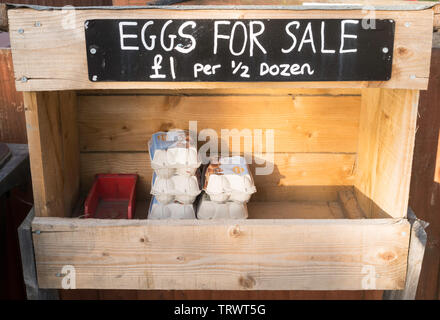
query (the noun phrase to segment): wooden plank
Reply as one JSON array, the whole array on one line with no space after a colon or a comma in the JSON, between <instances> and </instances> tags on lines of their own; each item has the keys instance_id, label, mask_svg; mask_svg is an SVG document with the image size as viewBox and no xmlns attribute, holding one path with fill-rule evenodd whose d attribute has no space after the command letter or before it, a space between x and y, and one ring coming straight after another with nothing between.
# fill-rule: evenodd
<instances>
[{"instance_id":1,"label":"wooden plank","mask_svg":"<svg viewBox=\"0 0 440 320\"><path fill-rule=\"evenodd\" d=\"M61 288L61 278L56 276L64 265L74 265L76 276L76 288L121 289L204 289L227 290L321 290L400 289L405 285L406 263L409 239L409 224L405 219L344 220L285 220L205 221L196 220L178 221L69 219L38 217L33 222L34 238L34 242L39 284L41 288Z\"/></svg>"},{"instance_id":2,"label":"wooden plank","mask_svg":"<svg viewBox=\"0 0 440 320\"><path fill-rule=\"evenodd\" d=\"M34 210L32 209L23 221L17 230L19 239L21 259L23 273L23 277L26 288L27 300L58 300L58 294L57 290L45 289L40 289L37 280L37 274L34 253L31 224L34 217Z\"/></svg>"},{"instance_id":3,"label":"wooden plank","mask_svg":"<svg viewBox=\"0 0 440 320\"><path fill-rule=\"evenodd\" d=\"M59 140L58 102L56 93L49 94L30 92L32 93L24 93L25 110L31 167L32 182L33 188L35 211L36 215L45 216L64 216L64 208L62 190L62 174L59 160L61 151Z\"/></svg>"},{"instance_id":4,"label":"wooden plank","mask_svg":"<svg viewBox=\"0 0 440 320\"><path fill-rule=\"evenodd\" d=\"M352 188L351 188L343 187L345 188L341 188L338 192L338 195L345 218L352 219L361 219L365 218L365 216L359 206L356 198L353 192Z\"/></svg>"},{"instance_id":5,"label":"wooden plank","mask_svg":"<svg viewBox=\"0 0 440 320\"><path fill-rule=\"evenodd\" d=\"M309 200L316 200L335 201L337 197L337 186L352 185L354 181L353 170L355 159L355 154L329 154L325 153L319 154L294 154L282 153L274 155L274 172L269 175L255 175L254 165L250 165L258 192L253 195L251 199L262 201ZM86 194L92 185L95 173L137 173L139 177L137 188L137 195L143 199L150 193L152 172L148 153L81 153L80 160L81 190Z\"/></svg>"},{"instance_id":6,"label":"wooden plank","mask_svg":"<svg viewBox=\"0 0 440 320\"><path fill-rule=\"evenodd\" d=\"M290 200L286 201L255 201L252 199L247 205L249 215L247 219L343 219L344 217L342 210L341 205L338 201L294 201ZM134 219L147 219L147 217L149 206L149 200L143 199L136 201L136 207L134 217ZM79 214L71 216L74 217L80 216Z\"/></svg>"},{"instance_id":7,"label":"wooden plank","mask_svg":"<svg viewBox=\"0 0 440 320\"><path fill-rule=\"evenodd\" d=\"M410 209L408 216L413 215L409 220L411 224L411 230L408 260L407 274L406 277L405 288L399 291L395 290L391 291L385 291L383 297L384 300L414 300L416 296L425 250L427 239L427 235L425 230L427 223L418 219Z\"/></svg>"},{"instance_id":8,"label":"wooden plank","mask_svg":"<svg viewBox=\"0 0 440 320\"><path fill-rule=\"evenodd\" d=\"M355 174L355 184L356 197L361 208L367 217L405 217L407 209L416 124L419 91L402 90L365 89L362 96L362 101L359 134L359 143Z\"/></svg>"},{"instance_id":9,"label":"wooden plank","mask_svg":"<svg viewBox=\"0 0 440 320\"><path fill-rule=\"evenodd\" d=\"M427 243L417 296L417 299L431 300L440 298L439 276L440 268L440 190L440 178L436 183L435 179L436 165L436 159L440 159L439 151L440 119L440 110L439 106L440 96L440 48L432 50L431 73L428 90L420 92L420 102L418 110L417 129L415 144L411 182L409 204L416 214L418 218L430 223L430 226L426 230L428 237Z\"/></svg>"},{"instance_id":10,"label":"wooden plank","mask_svg":"<svg viewBox=\"0 0 440 320\"><path fill-rule=\"evenodd\" d=\"M438 139L437 154L436 159L435 164L436 162L435 169L435 174L434 181L438 183L440 183L440 129L439 131Z\"/></svg>"},{"instance_id":11,"label":"wooden plank","mask_svg":"<svg viewBox=\"0 0 440 320\"><path fill-rule=\"evenodd\" d=\"M27 143L26 132L26 127L24 111L23 96L22 92L17 92L15 88L15 82L12 61L11 49L0 49L0 141L10 143Z\"/></svg>"},{"instance_id":12,"label":"wooden plank","mask_svg":"<svg viewBox=\"0 0 440 320\"><path fill-rule=\"evenodd\" d=\"M242 130L249 129L251 134L255 134L253 129L261 129L263 134L263 151L266 151L266 130L274 130L274 152L356 152L361 100L359 96L241 96L237 95L165 96L160 95L144 96L108 95L104 96L79 96L78 101L78 116L81 151L146 151L149 138L154 132L176 128L188 129L189 121L197 121L197 130L214 129L220 142L222 128L229 130L235 129ZM243 142L240 149L243 153Z\"/></svg>"},{"instance_id":13,"label":"wooden plank","mask_svg":"<svg viewBox=\"0 0 440 320\"><path fill-rule=\"evenodd\" d=\"M201 95L205 96L212 95L266 96L320 96L360 96L362 89L356 88L254 88L251 87L247 88L232 88L224 89L220 88L202 89L125 89L127 90L115 89L83 90L77 91L78 96L100 96L107 95L116 96L121 95L125 96L138 95L161 95L174 96Z\"/></svg>"},{"instance_id":14,"label":"wooden plank","mask_svg":"<svg viewBox=\"0 0 440 320\"><path fill-rule=\"evenodd\" d=\"M8 31L8 21L7 12L7 8L5 3L0 3L0 30L3 31Z\"/></svg>"},{"instance_id":15,"label":"wooden plank","mask_svg":"<svg viewBox=\"0 0 440 320\"><path fill-rule=\"evenodd\" d=\"M75 206L79 196L80 181L79 168L80 161L79 152L79 139L77 123L77 100L76 93L72 91L59 92L59 114L61 125L62 154L64 189L64 204L65 212L70 212Z\"/></svg>"},{"instance_id":16,"label":"wooden plank","mask_svg":"<svg viewBox=\"0 0 440 320\"><path fill-rule=\"evenodd\" d=\"M341 205L335 201L274 201L270 202L249 202L247 205L249 215L248 219L338 219L343 218L343 215Z\"/></svg>"},{"instance_id":17,"label":"wooden plank","mask_svg":"<svg viewBox=\"0 0 440 320\"><path fill-rule=\"evenodd\" d=\"M376 19L395 19L396 27L393 64L391 80L382 82L297 82L275 83L222 83L184 82L180 83L164 82L90 82L88 78L86 52L83 27L85 19L130 19L169 18L178 19L193 18L216 19L231 19L235 18L250 19L281 18L291 19L312 18L364 18L366 14L359 10L346 11L342 10L305 10L301 11L279 10L166 10L162 9L116 10L75 10L75 24L70 28L63 28L64 13L60 10L40 11L29 9L9 10L11 38L17 90L59 90L88 89L171 88L175 89L190 88L266 88L270 87L289 88L293 87L328 88L376 87L426 89L429 75L429 64L432 42L433 10L407 11L375 11ZM34 21L39 21L43 24L36 28ZM23 29L24 33L18 33L18 29ZM25 76L28 81L20 81Z\"/></svg>"},{"instance_id":18,"label":"wooden plank","mask_svg":"<svg viewBox=\"0 0 440 320\"><path fill-rule=\"evenodd\" d=\"M174 1L170 0L169 2L178 2L179 5L304 5L305 1L303 0L232 0L188 0L179 2L178 0ZM142 6L147 4L152 5L157 4L159 0L113 0L113 6ZM359 5L363 4L368 5L408 5L407 1L397 0L360 0L356 1L355 5ZM335 6L343 4L352 5L354 1L350 0L317 0L310 3L329 5L335 2Z\"/></svg>"},{"instance_id":19,"label":"wooden plank","mask_svg":"<svg viewBox=\"0 0 440 320\"><path fill-rule=\"evenodd\" d=\"M257 290L251 291L213 290L136 290L136 295L138 300L363 300L382 300L382 291L374 290L349 290L327 291L323 290L315 291L310 290L306 291L297 290L293 291L280 290L262 291ZM115 291L105 290L100 290L104 294L99 297L102 299L108 299L112 300L121 299L132 299L132 291L128 290L119 290ZM63 298L74 300L82 299L83 296L88 297L89 290L67 290L63 292Z\"/></svg>"},{"instance_id":20,"label":"wooden plank","mask_svg":"<svg viewBox=\"0 0 440 320\"><path fill-rule=\"evenodd\" d=\"M433 7L434 13L434 30L439 30L440 28L440 4L438 4Z\"/></svg>"},{"instance_id":21,"label":"wooden plank","mask_svg":"<svg viewBox=\"0 0 440 320\"><path fill-rule=\"evenodd\" d=\"M79 168L77 159L78 155L78 144L75 132L76 128L72 111L75 107L74 93L63 93L51 92L38 93L24 93L25 109L30 157L35 209L36 216L63 216L71 211L76 200L78 185Z\"/></svg>"},{"instance_id":22,"label":"wooden plank","mask_svg":"<svg viewBox=\"0 0 440 320\"><path fill-rule=\"evenodd\" d=\"M69 5L74 5L79 7L82 6L112 6L112 0L76 0L73 4L71 0L9 0L8 3L11 4L24 4L44 6L48 6L61 7Z\"/></svg>"}]
</instances>

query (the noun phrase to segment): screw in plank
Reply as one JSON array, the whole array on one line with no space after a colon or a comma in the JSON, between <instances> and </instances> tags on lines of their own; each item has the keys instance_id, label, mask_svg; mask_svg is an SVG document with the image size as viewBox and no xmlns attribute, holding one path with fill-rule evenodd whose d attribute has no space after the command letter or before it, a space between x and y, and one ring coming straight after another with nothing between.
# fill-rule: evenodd
<instances>
[{"instance_id":1,"label":"screw in plank","mask_svg":"<svg viewBox=\"0 0 440 320\"><path fill-rule=\"evenodd\" d=\"M409 22L405 22L404 26L405 24L405 27L409 28L407 27L410 27L411 23Z\"/></svg>"},{"instance_id":2,"label":"screw in plank","mask_svg":"<svg viewBox=\"0 0 440 320\"><path fill-rule=\"evenodd\" d=\"M24 29L20 28L19 30L18 28L18 32L19 34L23 34L24 33Z\"/></svg>"},{"instance_id":3,"label":"screw in plank","mask_svg":"<svg viewBox=\"0 0 440 320\"><path fill-rule=\"evenodd\" d=\"M93 75L92 77L92 81L97 81L97 75Z\"/></svg>"},{"instance_id":4,"label":"screw in plank","mask_svg":"<svg viewBox=\"0 0 440 320\"><path fill-rule=\"evenodd\" d=\"M389 51L390 50L386 47L382 48L382 50L383 53L388 53Z\"/></svg>"},{"instance_id":5,"label":"screw in plank","mask_svg":"<svg viewBox=\"0 0 440 320\"><path fill-rule=\"evenodd\" d=\"M96 54L97 51L96 48L91 48L90 51L91 54Z\"/></svg>"},{"instance_id":6,"label":"screw in plank","mask_svg":"<svg viewBox=\"0 0 440 320\"><path fill-rule=\"evenodd\" d=\"M28 81L28 78L24 76L20 79L22 83L24 83Z\"/></svg>"},{"instance_id":7,"label":"screw in plank","mask_svg":"<svg viewBox=\"0 0 440 320\"><path fill-rule=\"evenodd\" d=\"M241 232L240 227L237 225L232 227L229 230L229 234L231 237L235 237L235 238L240 236Z\"/></svg>"},{"instance_id":8,"label":"screw in plank","mask_svg":"<svg viewBox=\"0 0 440 320\"><path fill-rule=\"evenodd\" d=\"M37 27L41 27L42 26L41 22L37 21L38 22L35 22L34 26Z\"/></svg>"}]
</instances>

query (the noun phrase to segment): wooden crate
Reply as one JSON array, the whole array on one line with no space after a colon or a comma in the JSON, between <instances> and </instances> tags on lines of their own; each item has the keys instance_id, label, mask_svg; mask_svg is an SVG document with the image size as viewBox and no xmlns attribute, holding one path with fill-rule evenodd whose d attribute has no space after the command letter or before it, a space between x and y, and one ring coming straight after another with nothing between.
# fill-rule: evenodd
<instances>
[{"instance_id":1,"label":"wooden crate","mask_svg":"<svg viewBox=\"0 0 440 320\"><path fill-rule=\"evenodd\" d=\"M24 92L36 215L32 226L39 287L44 288L62 288L63 266L75 266L76 288L121 289L316 290L402 289L405 285L410 227L406 218L419 91L427 88L434 11L427 6L405 4L382 8L376 12L376 18L395 19L396 27L392 78L383 82L198 83L120 82L89 82L83 26L85 20L99 18L360 18L363 14L360 8L307 10L309 7L212 9L208 8L116 9L75 10L76 28L66 30L61 27L62 13L58 10L38 10L23 8L9 10L11 40L17 89ZM176 127L187 128L189 120L198 120L198 129L245 128L275 129L274 173L255 177L257 191L249 205L249 219L245 221L146 221L151 173L146 143L153 132ZM98 173L139 173L138 204L134 220L94 220L75 217L76 209Z\"/></svg>"}]
</instances>

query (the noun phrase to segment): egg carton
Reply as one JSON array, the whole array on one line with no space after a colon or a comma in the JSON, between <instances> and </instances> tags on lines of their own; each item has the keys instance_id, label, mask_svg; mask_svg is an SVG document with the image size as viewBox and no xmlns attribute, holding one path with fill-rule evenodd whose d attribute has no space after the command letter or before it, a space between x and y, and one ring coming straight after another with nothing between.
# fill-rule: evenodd
<instances>
[{"instance_id":1,"label":"egg carton","mask_svg":"<svg viewBox=\"0 0 440 320\"><path fill-rule=\"evenodd\" d=\"M239 156L232 157L224 157L211 159L210 164L205 168L203 176L203 189L209 197L211 201L220 202L234 201L237 202L248 202L252 194L256 192L256 188L245 159Z\"/></svg>"},{"instance_id":2,"label":"egg carton","mask_svg":"<svg viewBox=\"0 0 440 320\"><path fill-rule=\"evenodd\" d=\"M195 171L200 167L201 162L198 158L197 147L197 142L192 140L188 131L178 129L174 129L167 132L160 132L154 133L148 144L151 166L158 176L165 177L170 177L173 175L194 175Z\"/></svg>"},{"instance_id":3,"label":"egg carton","mask_svg":"<svg viewBox=\"0 0 440 320\"><path fill-rule=\"evenodd\" d=\"M163 204L167 204L176 201L183 204L192 204L196 198L201 192L199 185L199 180L197 176L188 176L174 175L168 178L159 176L154 173L152 179L152 188L150 193L156 198L159 203Z\"/></svg>"},{"instance_id":4,"label":"egg carton","mask_svg":"<svg viewBox=\"0 0 440 320\"><path fill-rule=\"evenodd\" d=\"M200 201L197 211L197 219L210 219L214 220L221 219L248 219L248 212L246 203L234 202L230 201L228 202L222 203L211 201L205 193Z\"/></svg>"},{"instance_id":5,"label":"egg carton","mask_svg":"<svg viewBox=\"0 0 440 320\"><path fill-rule=\"evenodd\" d=\"M197 219L195 214L196 210L194 204L183 204L176 202L169 203L167 204L163 204L159 203L155 197L152 197L150 204L147 218L150 219L159 220L174 219L178 220L183 219Z\"/></svg>"}]
</instances>

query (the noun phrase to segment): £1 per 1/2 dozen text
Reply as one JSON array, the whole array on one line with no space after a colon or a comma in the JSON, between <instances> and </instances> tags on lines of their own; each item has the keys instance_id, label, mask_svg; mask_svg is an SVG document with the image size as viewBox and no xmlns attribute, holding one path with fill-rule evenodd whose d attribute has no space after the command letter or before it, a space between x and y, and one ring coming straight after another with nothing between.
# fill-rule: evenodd
<instances>
[{"instance_id":1,"label":"\u00a31 per 1/2 dozen text","mask_svg":"<svg viewBox=\"0 0 440 320\"><path fill-rule=\"evenodd\" d=\"M159 52L174 52L185 55L196 49L198 40L194 36L197 32L197 23L193 21L175 22L171 20L149 20L142 24L135 21L119 21L120 49L124 51L141 50L151 51L155 54L151 68L152 72L150 78L155 79L168 78L161 71L163 63L167 63ZM265 55L269 54L264 44L261 40L261 36L265 31L265 24L261 21L237 21L219 20L214 22L212 40L212 54L214 58L219 52L219 48L223 46L233 56L240 57L245 55L252 58L254 54ZM310 22L304 25L299 21L293 20L285 24L284 31L291 41L280 49L283 54L300 53L306 46L315 54L342 54L358 52L352 41L350 46L346 43L346 39L356 40L358 35L347 32L346 27L359 24L359 20L340 20L340 39L338 47L330 48L326 47L325 21L321 21L319 29ZM257 75L262 76L282 76L286 77L305 74L312 75L315 70L307 63L301 64L269 64L265 62L258 66ZM193 65L193 75L196 80L200 75L209 76L214 75L224 67L220 63L204 64L196 61ZM249 78L249 67L239 62L231 61L231 72L243 78ZM169 57L169 68L171 78L176 79L175 62L174 57ZM176 30L174 33L169 31L171 29ZM162 22L161 26L154 25ZM320 34L316 37L316 32ZM316 41L319 37L320 41Z\"/></svg>"}]
</instances>

